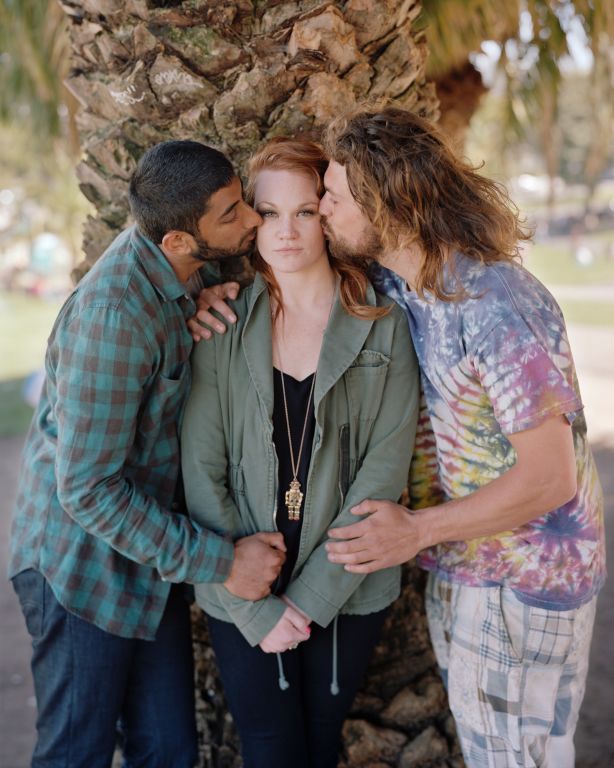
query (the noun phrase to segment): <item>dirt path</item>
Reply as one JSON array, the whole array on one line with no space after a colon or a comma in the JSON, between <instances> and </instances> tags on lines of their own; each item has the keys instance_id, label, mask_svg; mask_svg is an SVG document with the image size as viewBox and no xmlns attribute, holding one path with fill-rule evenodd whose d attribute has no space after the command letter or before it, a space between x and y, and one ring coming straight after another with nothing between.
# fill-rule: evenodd
<instances>
[{"instance_id":1,"label":"dirt path","mask_svg":"<svg viewBox=\"0 0 614 768\"><path fill-rule=\"evenodd\" d=\"M9 583L5 580L9 522L23 437L13 438L0 438L0 767L5 768L27 768L34 739L35 705L29 673L29 642L15 596ZM614 564L614 402L612 398L614 383L614 334L611 330L573 327L569 331L586 408L589 432L606 497L606 527L609 533L608 546L609 563ZM591 656L591 668L577 735L577 768L614 768L614 740L612 736L614 705L614 665L612 661L612 639L614 635L614 582L610 580L601 594Z\"/></svg>"}]
</instances>

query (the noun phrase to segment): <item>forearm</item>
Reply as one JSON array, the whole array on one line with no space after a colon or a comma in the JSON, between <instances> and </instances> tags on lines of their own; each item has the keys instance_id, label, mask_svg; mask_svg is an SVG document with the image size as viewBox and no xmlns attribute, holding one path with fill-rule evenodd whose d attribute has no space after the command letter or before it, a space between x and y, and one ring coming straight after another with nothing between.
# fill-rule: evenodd
<instances>
[{"instance_id":1,"label":"forearm","mask_svg":"<svg viewBox=\"0 0 614 768\"><path fill-rule=\"evenodd\" d=\"M444 542L475 539L515 529L522 525L555 509L568 501L571 496L567 483L562 483L559 475L527 478L521 467L516 465L501 476L467 496L412 513L416 524L417 542L410 548L418 550Z\"/></svg>"},{"instance_id":2,"label":"forearm","mask_svg":"<svg viewBox=\"0 0 614 768\"><path fill-rule=\"evenodd\" d=\"M393 503L368 499L357 506L352 512L364 518L358 523L330 532L331 538L342 539L327 545L330 561L344 564L352 573L365 573L405 562L425 548L450 541L466 541L512 530L565 504L576 494L576 467L571 430L564 420L557 417L548 420L538 427L509 437L516 452L516 463L497 478L464 497L419 510L410 511Z\"/></svg>"},{"instance_id":3,"label":"forearm","mask_svg":"<svg viewBox=\"0 0 614 768\"><path fill-rule=\"evenodd\" d=\"M353 574L346 571L338 565L329 562L324 543L313 552L301 574L288 587L286 595L302 612L322 627L327 627L365 578L363 574Z\"/></svg>"},{"instance_id":4,"label":"forearm","mask_svg":"<svg viewBox=\"0 0 614 768\"><path fill-rule=\"evenodd\" d=\"M91 489L71 479L71 474L66 471L60 492L60 500L65 510L84 530L102 540L129 559L155 568L162 578L174 582L220 582L227 578L232 566L234 551L231 541L203 528L183 515L173 513L162 508L158 502L124 478L104 477Z\"/></svg>"}]
</instances>

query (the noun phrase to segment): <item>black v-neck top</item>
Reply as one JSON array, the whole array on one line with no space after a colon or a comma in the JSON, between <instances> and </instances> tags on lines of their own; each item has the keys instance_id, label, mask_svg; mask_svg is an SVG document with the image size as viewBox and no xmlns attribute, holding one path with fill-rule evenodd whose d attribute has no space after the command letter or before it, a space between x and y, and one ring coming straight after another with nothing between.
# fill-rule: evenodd
<instances>
[{"instance_id":1,"label":"black v-neck top","mask_svg":"<svg viewBox=\"0 0 614 768\"><path fill-rule=\"evenodd\" d=\"M312 446L315 429L315 418L313 400L310 396L311 387L315 373L300 381L284 373L284 381L294 457L297 461L305 418L309 407L303 445L297 475L304 497L302 502L300 520L294 521L289 519L285 498L285 494L293 477L280 371L274 368L273 439L278 459L278 485L276 521L278 530L283 534L287 549L286 558L279 577L272 590L277 595L283 594L289 583L298 554L305 501L307 477L311 460Z\"/></svg>"}]
</instances>

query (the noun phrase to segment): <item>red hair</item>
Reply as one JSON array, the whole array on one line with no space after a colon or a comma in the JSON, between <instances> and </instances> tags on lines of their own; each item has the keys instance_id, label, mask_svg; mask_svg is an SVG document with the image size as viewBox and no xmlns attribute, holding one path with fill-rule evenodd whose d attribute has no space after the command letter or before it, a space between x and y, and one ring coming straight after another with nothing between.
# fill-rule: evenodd
<instances>
[{"instance_id":1,"label":"red hair","mask_svg":"<svg viewBox=\"0 0 614 768\"><path fill-rule=\"evenodd\" d=\"M322 197L324 192L323 177L328 164L328 160L321 146L313 141L283 137L275 137L269 141L251 157L248 163L248 177L246 196L249 202L253 204L255 183L258 173L263 170L287 170L309 176L314 179L318 196ZM364 319L377 319L388 313L388 307L376 307L366 304L366 293L369 283L367 276L359 265L342 261L329 253L329 260L331 267L340 280L340 299L343 307L349 314ZM251 258L252 265L263 277L271 295L277 304L277 311L283 311L280 288L270 267L256 249Z\"/></svg>"}]
</instances>

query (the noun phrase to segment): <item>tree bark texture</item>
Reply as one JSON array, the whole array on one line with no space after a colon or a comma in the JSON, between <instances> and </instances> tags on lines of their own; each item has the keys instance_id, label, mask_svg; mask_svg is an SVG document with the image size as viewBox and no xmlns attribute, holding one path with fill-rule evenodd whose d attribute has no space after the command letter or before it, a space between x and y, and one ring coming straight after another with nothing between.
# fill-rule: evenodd
<instances>
[{"instance_id":1,"label":"tree bark texture","mask_svg":"<svg viewBox=\"0 0 614 768\"><path fill-rule=\"evenodd\" d=\"M344 2L239 0L234 3L210 0L60 0L71 20L72 70L67 85L81 103L78 124L83 155L77 171L81 188L98 212L87 221L84 236L86 260L76 277L97 259L116 234L128 223L127 186L140 155L161 140L187 138L209 143L227 153L238 169L261 142L275 135L302 135L314 137L333 116L365 99L389 98L432 119L439 117L435 89L425 78L427 50L424 35L415 29L420 0L348 0ZM396 603L370 667L370 673L344 729L344 768L394 766L462 766L443 687L437 674L429 642L423 603L423 575L412 565L405 570L402 596ZM203 616L194 608L197 698L202 768L241 765L236 734L225 703ZM239 263L226 276L241 274L245 264Z\"/></svg>"},{"instance_id":2,"label":"tree bark texture","mask_svg":"<svg viewBox=\"0 0 614 768\"><path fill-rule=\"evenodd\" d=\"M452 142L455 148L462 154L467 132L471 119L478 108L482 97L488 91L483 83L481 75L468 60L464 65L449 71L434 79L440 112L439 126Z\"/></svg>"},{"instance_id":3,"label":"tree bark texture","mask_svg":"<svg viewBox=\"0 0 614 768\"><path fill-rule=\"evenodd\" d=\"M388 97L431 118L438 116L435 88L425 82L426 45L424 35L413 30L420 10L419 0L349 0L345 2L240 0L234 3L211 0L160 1L144 0L60 0L71 20L72 70L66 84L82 105L77 121L84 157L76 170L81 188L98 212L86 222L84 237L85 260L91 265L128 220L127 183L142 151L162 140L184 138L200 140L226 151L238 168L262 141L276 135L315 135L330 118L366 98Z\"/></svg>"}]
</instances>

